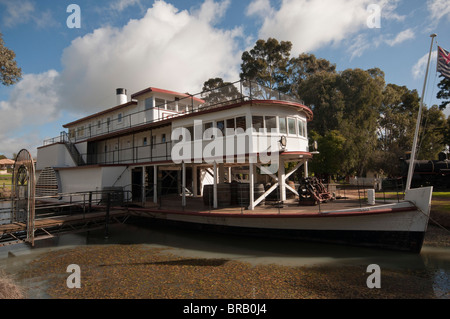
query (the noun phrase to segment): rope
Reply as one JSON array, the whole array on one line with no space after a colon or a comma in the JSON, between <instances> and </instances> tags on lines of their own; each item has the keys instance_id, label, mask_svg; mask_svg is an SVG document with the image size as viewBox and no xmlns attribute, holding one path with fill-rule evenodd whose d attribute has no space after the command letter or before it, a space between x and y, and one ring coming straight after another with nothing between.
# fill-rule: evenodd
<instances>
[{"instance_id":1,"label":"rope","mask_svg":"<svg viewBox=\"0 0 450 319\"><path fill-rule=\"evenodd\" d=\"M425 216L429 218L429 220L430 220L439 227L450 234L450 230L446 228L442 225L432 218L431 218L430 214L427 214L420 209L420 208L416 206L414 202L407 200L405 201L408 202L416 207L419 211L420 212Z\"/></svg>"}]
</instances>

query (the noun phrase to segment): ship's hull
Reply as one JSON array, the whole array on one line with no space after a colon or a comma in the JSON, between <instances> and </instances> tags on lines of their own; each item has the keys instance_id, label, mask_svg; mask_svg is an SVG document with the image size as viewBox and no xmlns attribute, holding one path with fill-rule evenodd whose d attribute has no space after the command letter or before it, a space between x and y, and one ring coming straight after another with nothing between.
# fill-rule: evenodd
<instances>
[{"instance_id":1,"label":"ship's hull","mask_svg":"<svg viewBox=\"0 0 450 319\"><path fill-rule=\"evenodd\" d=\"M371 247L416 252L420 252L427 227L430 209L432 187L413 189L407 193L403 202L383 205L374 205L362 208L314 213L254 213L250 212L236 213L204 212L192 212L180 210L133 209L138 215L143 214L152 218L156 221L198 229L255 236L286 238L297 240L309 240L323 242L365 246Z\"/></svg>"}]
</instances>

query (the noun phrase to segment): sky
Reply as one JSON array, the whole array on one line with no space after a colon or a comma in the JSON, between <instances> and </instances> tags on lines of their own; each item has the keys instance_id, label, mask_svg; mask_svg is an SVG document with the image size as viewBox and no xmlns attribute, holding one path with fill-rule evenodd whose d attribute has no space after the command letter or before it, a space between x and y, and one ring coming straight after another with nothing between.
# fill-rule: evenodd
<instances>
[{"instance_id":1,"label":"sky","mask_svg":"<svg viewBox=\"0 0 450 319\"><path fill-rule=\"evenodd\" d=\"M205 81L219 76L226 81L238 81L242 52L252 49L257 40L271 37L292 43L291 57L306 52L334 63L338 71L359 68L366 70L375 67L384 71L386 83L391 83L417 90L421 96L431 42L430 34L436 33L424 101L427 106L441 103L436 98L440 79L436 69L437 44L450 51L450 0L175 0L0 0L0 29L6 46L15 52L18 65L22 70L22 80L11 86L0 86L0 153L9 157L26 147L34 157L45 139L59 136L63 124L116 105L115 88L126 88L129 95L150 86L181 92L199 93ZM449 108L444 113L450 115Z\"/></svg>"}]
</instances>

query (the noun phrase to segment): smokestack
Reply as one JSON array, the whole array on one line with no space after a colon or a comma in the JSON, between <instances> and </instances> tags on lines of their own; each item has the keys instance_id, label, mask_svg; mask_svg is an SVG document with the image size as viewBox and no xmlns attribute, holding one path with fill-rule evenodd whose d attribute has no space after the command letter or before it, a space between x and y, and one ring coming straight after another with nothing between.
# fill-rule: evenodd
<instances>
[{"instance_id":1,"label":"smokestack","mask_svg":"<svg viewBox=\"0 0 450 319\"><path fill-rule=\"evenodd\" d=\"M122 88L117 88L116 91L117 101L117 105L119 105L127 103L127 93L126 89Z\"/></svg>"}]
</instances>

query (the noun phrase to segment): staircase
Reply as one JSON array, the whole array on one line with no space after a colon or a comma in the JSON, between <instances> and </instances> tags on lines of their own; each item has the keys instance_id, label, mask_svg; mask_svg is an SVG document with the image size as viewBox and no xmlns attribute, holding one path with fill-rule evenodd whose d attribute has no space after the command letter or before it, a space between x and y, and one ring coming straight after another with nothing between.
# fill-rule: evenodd
<instances>
[{"instance_id":1,"label":"staircase","mask_svg":"<svg viewBox=\"0 0 450 319\"><path fill-rule=\"evenodd\" d=\"M77 166L81 166L86 165L86 164L78 150L75 145L71 142L69 137L67 133L65 132L61 132L61 139L69 152L69 153Z\"/></svg>"}]
</instances>

